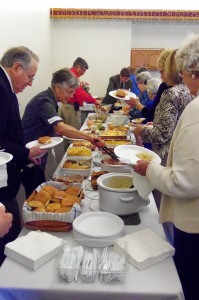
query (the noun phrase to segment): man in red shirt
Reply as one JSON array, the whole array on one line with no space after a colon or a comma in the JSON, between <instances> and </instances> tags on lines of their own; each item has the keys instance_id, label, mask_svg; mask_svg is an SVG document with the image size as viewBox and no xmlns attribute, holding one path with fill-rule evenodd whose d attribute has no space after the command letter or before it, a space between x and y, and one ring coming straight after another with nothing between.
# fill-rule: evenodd
<instances>
[{"instance_id":1,"label":"man in red shirt","mask_svg":"<svg viewBox=\"0 0 199 300\"><path fill-rule=\"evenodd\" d=\"M66 104L62 104L59 110L59 114L65 123L74 127L79 130L81 126L81 116L80 112L79 107L83 106L83 102L92 103L96 105L102 104L101 103L101 101L94 98L86 91L84 89L80 83L80 86L76 89L74 94L73 97L68 100ZM80 57L79 57L74 61L73 66L70 70L77 78L81 77L85 73L88 68L88 65L86 61Z\"/></svg>"}]
</instances>

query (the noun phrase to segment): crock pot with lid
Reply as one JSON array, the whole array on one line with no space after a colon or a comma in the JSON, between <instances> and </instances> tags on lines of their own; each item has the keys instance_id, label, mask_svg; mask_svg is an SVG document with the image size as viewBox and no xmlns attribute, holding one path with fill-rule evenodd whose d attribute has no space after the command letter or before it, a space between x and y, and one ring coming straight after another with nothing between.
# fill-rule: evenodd
<instances>
[{"instance_id":1,"label":"crock pot with lid","mask_svg":"<svg viewBox=\"0 0 199 300\"><path fill-rule=\"evenodd\" d=\"M108 212L113 213L120 216L133 214L141 210L145 206L149 204L149 199L145 199L141 198L135 188L130 188L133 184L133 179L131 174L115 173L110 173L100 176L97 180L99 192L99 205L101 210Z\"/></svg>"}]
</instances>

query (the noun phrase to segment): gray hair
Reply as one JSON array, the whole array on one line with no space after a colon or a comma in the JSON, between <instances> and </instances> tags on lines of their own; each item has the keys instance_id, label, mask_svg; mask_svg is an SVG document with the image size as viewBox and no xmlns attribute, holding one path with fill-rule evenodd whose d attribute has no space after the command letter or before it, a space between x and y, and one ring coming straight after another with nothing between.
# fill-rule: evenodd
<instances>
[{"instance_id":1,"label":"gray hair","mask_svg":"<svg viewBox=\"0 0 199 300\"><path fill-rule=\"evenodd\" d=\"M39 57L29 49L28 48L23 46L18 46L20 47L14 47L7 50L4 54L0 61L0 64L5 68L11 68L14 64L14 63L18 62L23 66L26 68L30 68L32 64L32 60L36 60L36 62L39 62Z\"/></svg>"},{"instance_id":2,"label":"gray hair","mask_svg":"<svg viewBox=\"0 0 199 300\"><path fill-rule=\"evenodd\" d=\"M64 88L74 88L74 89L78 87L79 85L79 81L70 70L71 69L65 68L63 68L53 73L53 76L51 82L51 86L52 90L56 85L58 85Z\"/></svg>"},{"instance_id":3,"label":"gray hair","mask_svg":"<svg viewBox=\"0 0 199 300\"><path fill-rule=\"evenodd\" d=\"M177 50L175 57L177 69L180 71L183 70L190 73L195 72L199 73L199 35L192 34L188 36L188 37L184 42L182 46Z\"/></svg>"},{"instance_id":4,"label":"gray hair","mask_svg":"<svg viewBox=\"0 0 199 300\"><path fill-rule=\"evenodd\" d=\"M142 72L148 71L149 70L145 67L144 66L137 68L134 72L135 77L136 76Z\"/></svg>"},{"instance_id":5,"label":"gray hair","mask_svg":"<svg viewBox=\"0 0 199 300\"><path fill-rule=\"evenodd\" d=\"M136 77L137 84L138 83L142 83L147 84L147 81L152 78L151 74L147 71L146 71L139 73Z\"/></svg>"},{"instance_id":6,"label":"gray hair","mask_svg":"<svg viewBox=\"0 0 199 300\"><path fill-rule=\"evenodd\" d=\"M74 61L73 66L74 68L78 66L78 65L82 68L88 69L88 67L89 69L88 64L83 58L79 57Z\"/></svg>"},{"instance_id":7,"label":"gray hair","mask_svg":"<svg viewBox=\"0 0 199 300\"><path fill-rule=\"evenodd\" d=\"M161 83L161 80L160 80L156 78L151 78L153 79L149 79L147 82L147 91L148 95L150 92L152 95L156 95L158 90Z\"/></svg>"}]
</instances>

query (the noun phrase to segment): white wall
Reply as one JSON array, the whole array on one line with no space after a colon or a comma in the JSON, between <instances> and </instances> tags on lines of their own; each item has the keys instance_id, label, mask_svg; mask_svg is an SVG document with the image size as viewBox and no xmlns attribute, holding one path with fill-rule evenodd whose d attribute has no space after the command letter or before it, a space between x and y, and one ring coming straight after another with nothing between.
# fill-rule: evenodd
<instances>
[{"instance_id":1,"label":"white wall","mask_svg":"<svg viewBox=\"0 0 199 300\"><path fill-rule=\"evenodd\" d=\"M90 67L83 79L90 81L93 93L102 97L105 92L109 76L116 73L124 66L129 65L130 59L130 47L178 47L184 37L189 32L194 32L199 33L197 29L197 22L167 22L142 21L112 20L50 20L49 11L49 7L74 8L82 8L153 9L197 9L196 0L190 0L179 5L177 1L169 0L165 1L147 0L132 1L126 0L121 1L117 0L72 0L7 0L0 3L0 26L1 38L0 57L10 47L19 45L23 45L28 47L40 56L40 62L38 72L32 87L28 87L22 94L18 94L18 98L20 102L20 110L22 115L27 103L35 94L45 89L49 86L52 72L59 68L67 66L70 67L74 59L81 54L88 62Z\"/></svg>"}]
</instances>

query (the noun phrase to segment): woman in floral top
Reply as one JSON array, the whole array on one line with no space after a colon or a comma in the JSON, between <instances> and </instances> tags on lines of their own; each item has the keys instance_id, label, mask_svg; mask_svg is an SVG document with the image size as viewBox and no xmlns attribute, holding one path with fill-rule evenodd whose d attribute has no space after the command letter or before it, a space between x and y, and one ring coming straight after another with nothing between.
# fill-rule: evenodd
<instances>
[{"instance_id":1,"label":"woman in floral top","mask_svg":"<svg viewBox=\"0 0 199 300\"><path fill-rule=\"evenodd\" d=\"M173 50L166 60L165 71L165 79L166 83L172 87L163 92L159 103L157 107L156 107L153 124L153 128L147 128L141 125L137 125L134 134L141 137L144 143L152 143L152 150L160 156L162 160L162 165L166 165L169 147L172 136L178 121L186 105L193 99L187 86L181 82L181 77L176 70L175 57L176 50Z\"/></svg>"}]
</instances>

